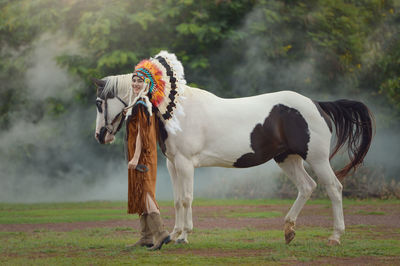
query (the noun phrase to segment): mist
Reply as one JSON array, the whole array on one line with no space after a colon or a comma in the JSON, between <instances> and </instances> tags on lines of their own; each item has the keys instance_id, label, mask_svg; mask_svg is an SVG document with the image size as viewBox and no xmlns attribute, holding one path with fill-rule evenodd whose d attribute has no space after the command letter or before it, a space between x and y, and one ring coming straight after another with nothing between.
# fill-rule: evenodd
<instances>
[{"instance_id":1,"label":"mist","mask_svg":"<svg viewBox=\"0 0 400 266\"><path fill-rule=\"evenodd\" d=\"M396 124L384 119L392 111L377 100L375 96L362 91L356 94L348 92L347 88L353 86L353 82L350 77L339 80L337 85L331 89L329 95L322 89L326 81L319 80L316 75L318 66L316 62L325 55L311 49L307 49L303 60L298 60L294 63L277 65L265 60L265 51L277 49L272 44L274 39L282 30L268 24L264 26L271 29L274 34L250 38L245 41L242 60L233 70L233 75L227 78L231 83L232 90L238 95L245 96L287 90L296 91L316 101L333 101L341 99L349 99L363 102L371 111L376 121L376 133L373 138L370 149L364 161L364 166L374 168L380 167L387 175L387 179L399 180L400 165L396 162L400 155L399 128L390 125ZM374 63L384 51L384 47L393 39L385 39L384 29L391 28L390 21L381 25L373 32L364 45L371 48L367 49L368 53L363 59L364 70ZM264 12L256 7L247 15L240 32L250 32L261 23L266 23L262 18ZM348 161L347 150L344 146L334 159L332 165L337 168L335 161L343 160ZM227 55L222 52L223 55L214 55L220 60ZM289 41L286 49L294 49ZM356 75L363 76L363 68ZM383 47L376 45L378 38ZM229 42L225 46L230 47ZM279 173L279 167L275 171ZM333 136L332 142L336 141Z\"/></svg>"},{"instance_id":2,"label":"mist","mask_svg":"<svg viewBox=\"0 0 400 266\"><path fill-rule=\"evenodd\" d=\"M0 149L2 156L0 163L0 202L31 202L105 200L122 200L126 194L121 192L124 185L124 166L122 158L119 162L113 158L99 157L97 150L93 149L94 136L88 144L88 135L93 136L96 111L94 105L90 108L83 108L77 105L62 114L54 116L47 114L39 118L32 119L26 110L19 110L11 114L14 122L8 130L2 132L0 139ZM45 35L34 44L31 61L25 77L27 86L27 99L37 105L47 106L49 99L64 101L70 100L73 95L73 89L82 85L82 83L56 64L55 57L65 52L79 53L79 46L72 41L67 41L58 35ZM87 132L87 125L92 125L93 132Z\"/></svg>"},{"instance_id":3,"label":"mist","mask_svg":"<svg viewBox=\"0 0 400 266\"><path fill-rule=\"evenodd\" d=\"M122 142L123 132L118 133L116 143L109 145L101 145L96 143L94 136L96 110L94 105L86 108L77 105L70 108L58 116L44 115L39 120L33 119L22 110L10 114L14 122L8 129L0 134L0 202L51 202L101 200L127 200L127 165L125 161ZM246 47L240 62L236 62L231 75L224 78L231 81L232 90L236 95L246 96L284 90L294 90L314 100L324 101L345 98L354 99L355 95L346 95L345 85L333 89L331 95L321 95L317 89L323 84L315 78L316 60L320 55L311 50L304 59L288 66L284 65L278 67L260 56L264 50L271 48L271 36L261 36L255 39L246 40ZM59 35L45 35L33 47L32 59L25 76L28 94L27 98L38 104L46 104L47 99L67 100L74 96L74 88L82 86L82 82L57 65L55 57L63 53L81 53L82 49L73 40L67 41ZM277 180L281 175L281 171L273 160L263 165L247 169L201 168L195 170L194 185L194 198L230 198L234 197L259 198L277 197ZM400 169L397 159L400 154L397 130L386 126L379 120L380 116L386 110L368 96L360 93L356 98L369 106L377 119L377 131L364 164L369 167L381 166L388 172L390 177L398 179L397 173ZM163 156L159 153L159 158L156 194L158 200L173 200L173 189ZM240 30L250 32L253 24L261 21L261 11L256 8L246 18ZM227 56L232 44L227 42L215 54L215 61ZM206 86L200 89L217 92L218 81L211 78ZM119 150L118 156L114 156L115 150ZM93 87L93 101L95 98L95 91ZM187 75L187 80L191 82L191 77ZM277 35L280 29L274 29Z\"/></svg>"},{"instance_id":4,"label":"mist","mask_svg":"<svg viewBox=\"0 0 400 266\"><path fill-rule=\"evenodd\" d=\"M95 143L94 133L96 110L94 105L87 108L76 106L56 117L46 114L37 121L25 115L25 110L20 110L11 114L15 121L8 130L2 132L0 139L0 150L3 155L0 164L0 202L50 202L104 200L118 200L125 201L127 197L127 165L125 161L122 142L123 132L118 133L116 143L109 145L102 145ZM44 105L48 99L69 100L73 95L73 89L82 83L56 64L55 57L65 52L80 53L79 46L72 41L67 42L58 35L45 35L35 43L29 68L26 72L26 79L28 98L36 104ZM194 193L196 197L225 197L233 188L231 184L237 182L242 182L246 175L251 180L258 176L260 172L270 172L268 167L262 166L247 170L224 169L210 168L196 170L194 184ZM160 155L157 180L157 198L161 200L172 200L174 195L164 156ZM110 149L120 149L120 157L106 155ZM87 125L91 125L93 131L87 132ZM95 89L92 96L95 97Z\"/></svg>"}]
</instances>

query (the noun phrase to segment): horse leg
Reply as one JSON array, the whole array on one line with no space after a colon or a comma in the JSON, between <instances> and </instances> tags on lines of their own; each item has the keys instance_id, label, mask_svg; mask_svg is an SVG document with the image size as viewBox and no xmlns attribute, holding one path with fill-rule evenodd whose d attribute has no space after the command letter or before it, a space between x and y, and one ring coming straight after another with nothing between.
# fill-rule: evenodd
<instances>
[{"instance_id":1,"label":"horse leg","mask_svg":"<svg viewBox=\"0 0 400 266\"><path fill-rule=\"evenodd\" d=\"M179 195L181 194L181 190L180 192L181 187L179 184L179 180L178 180L174 163L170 161L172 160L167 159L167 166L171 179L171 180L173 187L174 202L175 214L175 225L173 230L170 234L170 236L171 240L176 241L176 240L182 232L183 230L183 209L178 199L179 199Z\"/></svg>"},{"instance_id":2,"label":"horse leg","mask_svg":"<svg viewBox=\"0 0 400 266\"><path fill-rule=\"evenodd\" d=\"M344 233L345 229L343 210L342 203L342 185L336 176L329 162L329 158L324 160L320 160L313 162L314 161L309 162L315 173L318 177L321 182L325 185L327 193L332 203L333 215L334 222L333 229L333 234L329 237L328 244L331 245L340 245L340 236Z\"/></svg>"},{"instance_id":3,"label":"horse leg","mask_svg":"<svg viewBox=\"0 0 400 266\"><path fill-rule=\"evenodd\" d=\"M183 219L183 230L181 234L176 241L176 243L188 243L187 237L189 233L191 233L193 229L192 214L193 187L194 169L193 163L184 156L178 156L175 161L175 167L180 186L181 186L179 190L181 192L178 198L179 205L182 209L183 206L183 215L181 216Z\"/></svg>"},{"instance_id":4,"label":"horse leg","mask_svg":"<svg viewBox=\"0 0 400 266\"><path fill-rule=\"evenodd\" d=\"M278 164L286 174L292 181L296 186L298 190L298 196L285 218L285 224L284 229L286 244L288 244L293 240L295 236L295 232L294 228L296 220L300 212L316 187L316 183L308 174L305 170L303 164L303 160L300 156L296 155L289 155L283 162Z\"/></svg>"}]
</instances>

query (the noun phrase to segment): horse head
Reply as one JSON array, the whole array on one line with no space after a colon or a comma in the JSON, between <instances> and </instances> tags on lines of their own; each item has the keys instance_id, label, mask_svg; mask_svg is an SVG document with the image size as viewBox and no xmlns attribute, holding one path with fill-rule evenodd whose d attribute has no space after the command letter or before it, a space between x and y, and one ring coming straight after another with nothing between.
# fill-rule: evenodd
<instances>
[{"instance_id":1,"label":"horse head","mask_svg":"<svg viewBox=\"0 0 400 266\"><path fill-rule=\"evenodd\" d=\"M159 113L160 119L165 125L166 129L173 134L181 130L176 114L184 115L183 109L180 103L184 98L180 99L180 95L183 94L186 83L183 66L176 56L166 51L162 51L154 57L147 60L142 60L135 68L144 68L148 71L152 72L152 82L157 85L157 89L151 90L151 100L152 106L156 108ZM114 139L116 134L122 125L125 115L123 111L129 102L129 98L132 91L132 73L123 75L109 76L102 79L92 79L97 88L97 96L96 100L97 112L95 137L99 143L104 144L111 143Z\"/></svg>"},{"instance_id":2,"label":"horse head","mask_svg":"<svg viewBox=\"0 0 400 266\"><path fill-rule=\"evenodd\" d=\"M128 89L126 88L131 85L129 79L130 79L129 75L112 76L101 79L92 79L97 88L97 94L96 103L97 111L96 124L95 137L100 144L107 144L113 142L115 135L121 127L125 117L123 110L127 105L126 101ZM125 91L124 96L121 98L118 94L119 91Z\"/></svg>"}]
</instances>

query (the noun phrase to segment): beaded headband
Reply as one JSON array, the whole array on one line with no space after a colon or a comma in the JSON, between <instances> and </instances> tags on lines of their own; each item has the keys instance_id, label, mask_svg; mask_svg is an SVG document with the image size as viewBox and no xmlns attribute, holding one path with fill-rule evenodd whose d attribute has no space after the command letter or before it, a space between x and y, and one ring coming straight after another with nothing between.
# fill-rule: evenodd
<instances>
[{"instance_id":1,"label":"beaded headband","mask_svg":"<svg viewBox=\"0 0 400 266\"><path fill-rule=\"evenodd\" d=\"M165 81L163 80L162 71L153 63L149 60L146 59L141 61L135 68L133 75L142 78L146 81L146 78L149 82L149 90L148 95L152 103L156 108L161 103L165 95L164 94Z\"/></svg>"}]
</instances>

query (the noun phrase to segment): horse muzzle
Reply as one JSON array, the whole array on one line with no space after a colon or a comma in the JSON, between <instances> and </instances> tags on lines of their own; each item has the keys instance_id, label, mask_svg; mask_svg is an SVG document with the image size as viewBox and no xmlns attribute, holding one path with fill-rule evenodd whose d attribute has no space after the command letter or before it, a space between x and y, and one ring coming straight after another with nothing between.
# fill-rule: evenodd
<instances>
[{"instance_id":1,"label":"horse muzzle","mask_svg":"<svg viewBox=\"0 0 400 266\"><path fill-rule=\"evenodd\" d=\"M100 133L96 133L96 138L100 144L105 144L109 142L106 142L106 138L108 134L108 131L106 127L102 127L99 132Z\"/></svg>"}]
</instances>

